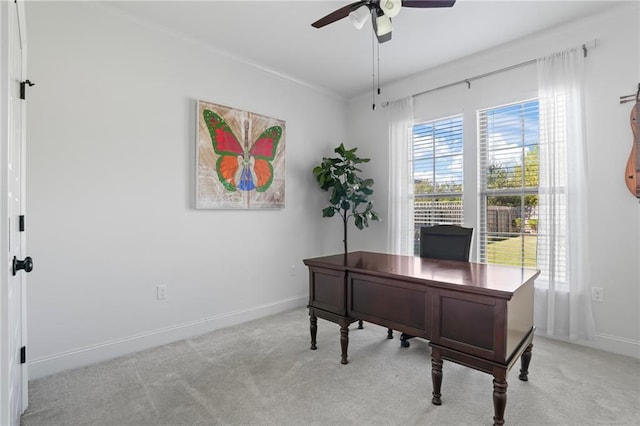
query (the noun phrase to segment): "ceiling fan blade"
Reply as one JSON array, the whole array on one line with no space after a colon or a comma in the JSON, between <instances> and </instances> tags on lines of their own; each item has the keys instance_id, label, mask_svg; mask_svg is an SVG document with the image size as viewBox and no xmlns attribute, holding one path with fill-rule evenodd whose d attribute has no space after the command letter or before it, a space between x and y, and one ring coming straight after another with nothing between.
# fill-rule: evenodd
<instances>
[{"instance_id":1,"label":"ceiling fan blade","mask_svg":"<svg viewBox=\"0 0 640 426\"><path fill-rule=\"evenodd\" d=\"M320 28L337 21L346 17L354 10L363 5L367 4L367 0L362 0L350 4L334 11L331 13L311 24L314 28Z\"/></svg>"},{"instance_id":2,"label":"ceiling fan blade","mask_svg":"<svg viewBox=\"0 0 640 426\"><path fill-rule=\"evenodd\" d=\"M452 7L455 3L456 0L402 0L402 7L425 8Z\"/></svg>"}]
</instances>

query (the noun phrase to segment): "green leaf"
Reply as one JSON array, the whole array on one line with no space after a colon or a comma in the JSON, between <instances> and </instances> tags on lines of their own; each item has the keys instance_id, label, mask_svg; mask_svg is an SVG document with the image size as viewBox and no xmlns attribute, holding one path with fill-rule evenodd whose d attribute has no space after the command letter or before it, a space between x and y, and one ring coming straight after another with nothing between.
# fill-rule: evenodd
<instances>
[{"instance_id":1,"label":"green leaf","mask_svg":"<svg viewBox=\"0 0 640 426\"><path fill-rule=\"evenodd\" d=\"M341 200L347 195L343 186L339 181L335 181L332 187L332 192L330 200L331 204L336 205L340 204Z\"/></svg>"},{"instance_id":2,"label":"green leaf","mask_svg":"<svg viewBox=\"0 0 640 426\"><path fill-rule=\"evenodd\" d=\"M363 220L361 216L359 215L354 215L354 222L357 228L361 230L365 227L363 225Z\"/></svg>"},{"instance_id":3,"label":"green leaf","mask_svg":"<svg viewBox=\"0 0 640 426\"><path fill-rule=\"evenodd\" d=\"M339 214L346 224L349 218L353 216L355 225L359 230L369 226L369 220L379 220L369 199L373 192L373 179L364 179L359 176L362 172L356 165L369 162L370 158L359 158L356 154L357 148L348 149L341 143L334 150L338 157L323 157L322 162L312 169L314 175L321 189L329 192L329 199L331 206L322 209L323 217L332 217Z\"/></svg>"},{"instance_id":4,"label":"green leaf","mask_svg":"<svg viewBox=\"0 0 640 426\"><path fill-rule=\"evenodd\" d=\"M324 217L333 217L335 214L335 208L331 206L330 207L326 207L326 208L322 210L323 216Z\"/></svg>"},{"instance_id":5,"label":"green leaf","mask_svg":"<svg viewBox=\"0 0 640 426\"><path fill-rule=\"evenodd\" d=\"M353 206L353 211L355 212L358 206L363 202L367 201L361 198L357 197L352 197L351 199Z\"/></svg>"}]
</instances>

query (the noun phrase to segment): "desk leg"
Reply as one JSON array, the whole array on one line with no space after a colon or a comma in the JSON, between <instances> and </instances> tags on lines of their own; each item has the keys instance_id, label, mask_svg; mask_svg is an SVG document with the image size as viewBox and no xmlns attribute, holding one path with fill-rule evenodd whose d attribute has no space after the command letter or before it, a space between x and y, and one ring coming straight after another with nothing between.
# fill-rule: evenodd
<instances>
[{"instance_id":1,"label":"desk leg","mask_svg":"<svg viewBox=\"0 0 640 426\"><path fill-rule=\"evenodd\" d=\"M312 350L316 350L317 348L316 344L317 330L317 318L314 313L310 313L310 326L311 344L310 349Z\"/></svg>"},{"instance_id":2,"label":"desk leg","mask_svg":"<svg viewBox=\"0 0 640 426\"><path fill-rule=\"evenodd\" d=\"M435 405L441 405L441 388L443 373L442 369L443 363L441 358L439 349L432 347L432 374L433 394L432 403Z\"/></svg>"},{"instance_id":3,"label":"desk leg","mask_svg":"<svg viewBox=\"0 0 640 426\"><path fill-rule=\"evenodd\" d=\"M348 350L349 336L348 338L349 332L349 323L346 321L340 324L340 340L342 352L341 359L341 364L348 364L347 356Z\"/></svg>"},{"instance_id":4,"label":"desk leg","mask_svg":"<svg viewBox=\"0 0 640 426\"><path fill-rule=\"evenodd\" d=\"M530 343L525 350L521 356L521 368L520 372L519 379L523 381L528 381L528 370L531 359L532 353L532 348L534 344Z\"/></svg>"},{"instance_id":5,"label":"desk leg","mask_svg":"<svg viewBox=\"0 0 640 426\"><path fill-rule=\"evenodd\" d=\"M504 415L507 399L507 395L506 393L508 385L506 379L506 369L494 369L493 392L494 416L494 425L504 425Z\"/></svg>"}]
</instances>

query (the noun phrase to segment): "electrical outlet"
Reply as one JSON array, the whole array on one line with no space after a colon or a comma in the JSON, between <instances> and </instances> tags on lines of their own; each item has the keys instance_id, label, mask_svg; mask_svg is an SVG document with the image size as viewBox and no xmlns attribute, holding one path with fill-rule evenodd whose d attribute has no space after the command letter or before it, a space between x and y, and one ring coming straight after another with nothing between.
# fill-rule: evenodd
<instances>
[{"instance_id":1,"label":"electrical outlet","mask_svg":"<svg viewBox=\"0 0 640 426\"><path fill-rule=\"evenodd\" d=\"M291 277L294 277L296 272L295 269L295 265L291 265L290 268L289 273Z\"/></svg>"},{"instance_id":2,"label":"electrical outlet","mask_svg":"<svg viewBox=\"0 0 640 426\"><path fill-rule=\"evenodd\" d=\"M599 287L592 287L592 301L599 302L603 302L603 288Z\"/></svg>"},{"instance_id":3,"label":"electrical outlet","mask_svg":"<svg viewBox=\"0 0 640 426\"><path fill-rule=\"evenodd\" d=\"M158 300L162 300L167 298L167 286L165 285L158 285L157 288L157 298Z\"/></svg>"}]
</instances>

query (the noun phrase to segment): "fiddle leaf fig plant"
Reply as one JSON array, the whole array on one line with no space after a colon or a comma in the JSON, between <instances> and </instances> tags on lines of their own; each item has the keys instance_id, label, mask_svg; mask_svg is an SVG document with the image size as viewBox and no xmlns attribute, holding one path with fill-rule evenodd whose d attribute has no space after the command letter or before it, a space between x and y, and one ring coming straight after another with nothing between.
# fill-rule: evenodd
<instances>
[{"instance_id":1,"label":"fiddle leaf fig plant","mask_svg":"<svg viewBox=\"0 0 640 426\"><path fill-rule=\"evenodd\" d=\"M356 166L362 163L370 162L370 158L360 158L355 154L357 148L347 150L342 143L334 151L340 157L329 158L325 157L319 165L313 168L313 173L321 189L329 192L329 199L330 205L322 210L323 217L332 217L337 214L342 218L344 238L344 252L347 253L347 226L349 219L353 216L355 226L361 230L369 226L369 221L379 221L379 217L374 210L370 197L373 193L372 187L374 183L373 179L363 179L357 174L363 171Z\"/></svg>"}]
</instances>

